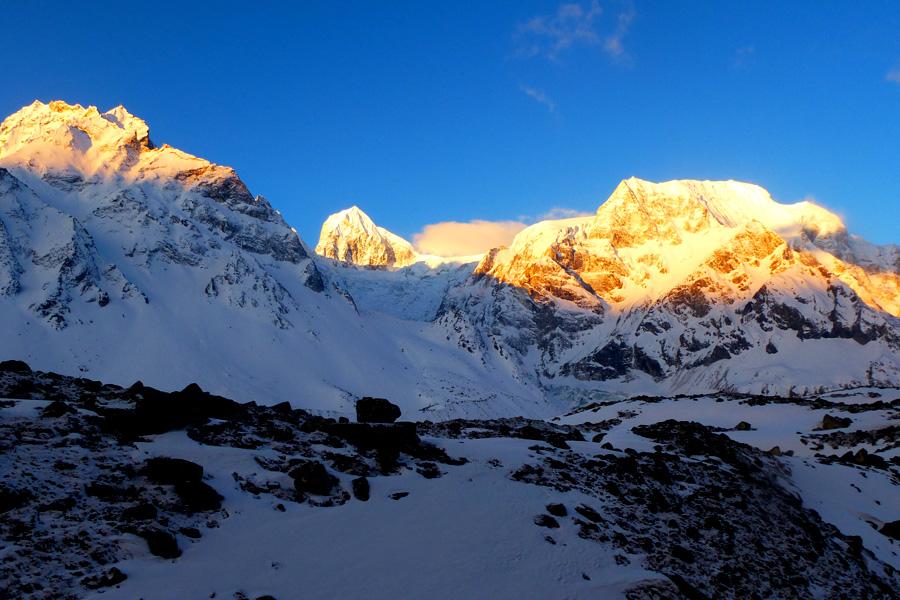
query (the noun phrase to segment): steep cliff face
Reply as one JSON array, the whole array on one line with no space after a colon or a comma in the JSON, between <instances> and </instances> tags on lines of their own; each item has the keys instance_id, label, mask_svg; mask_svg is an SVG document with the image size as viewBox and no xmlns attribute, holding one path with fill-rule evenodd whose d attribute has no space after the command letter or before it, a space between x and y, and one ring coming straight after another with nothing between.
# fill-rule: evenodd
<instances>
[{"instance_id":1,"label":"steep cliff face","mask_svg":"<svg viewBox=\"0 0 900 600\"><path fill-rule=\"evenodd\" d=\"M463 347L475 349L557 386L560 381L629 383L640 380L684 388L736 386L761 391L813 390L819 385L895 384L900 373L896 247L878 247L849 236L839 217L807 201L787 206L776 202L761 187L735 182L678 181L656 184L631 178L621 183L593 217L543 222L523 230L508 247L489 252L466 284L480 293L463 288L451 292L439 318Z\"/></svg>"}]
</instances>

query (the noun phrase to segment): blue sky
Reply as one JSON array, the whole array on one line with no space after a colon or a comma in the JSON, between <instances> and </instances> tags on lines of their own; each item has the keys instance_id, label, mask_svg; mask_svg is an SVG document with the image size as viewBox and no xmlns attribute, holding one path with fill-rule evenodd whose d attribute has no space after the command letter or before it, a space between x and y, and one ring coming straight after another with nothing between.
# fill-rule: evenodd
<instances>
[{"instance_id":1,"label":"blue sky","mask_svg":"<svg viewBox=\"0 0 900 600\"><path fill-rule=\"evenodd\" d=\"M0 87L0 112L8 114L38 98L109 107L121 103L150 124L152 139L236 168L253 192L267 196L311 244L327 214L357 203L380 224L408 238L428 223L455 220L535 220L555 207L592 212L624 177L736 179L762 184L781 202L810 197L843 215L852 230L876 242L900 242L900 2L580 2L395 2L221 3L203 8L190 3L73 3L14 0L4 4L4 85Z\"/></svg>"}]
</instances>

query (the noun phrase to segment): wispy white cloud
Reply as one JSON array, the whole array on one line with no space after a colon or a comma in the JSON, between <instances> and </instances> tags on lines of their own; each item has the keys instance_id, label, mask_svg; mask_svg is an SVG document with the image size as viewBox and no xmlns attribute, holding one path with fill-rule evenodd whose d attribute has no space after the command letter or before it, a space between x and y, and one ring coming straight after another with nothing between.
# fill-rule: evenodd
<instances>
[{"instance_id":1,"label":"wispy white cloud","mask_svg":"<svg viewBox=\"0 0 900 600\"><path fill-rule=\"evenodd\" d=\"M552 220L590 216L595 213L565 207L555 206L539 216L522 215L512 220L491 221L477 219L466 222L448 221L425 225L420 232L413 235L413 245L419 253L441 256L467 256L481 254L499 246L508 246L516 235L530 224L546 220Z\"/></svg>"},{"instance_id":2,"label":"wispy white cloud","mask_svg":"<svg viewBox=\"0 0 900 600\"><path fill-rule=\"evenodd\" d=\"M603 44L604 49L609 56L619 61L626 60L628 56L623 45L623 41L631 26L636 14L633 8L629 8L619 14L617 18L617 24L614 32L606 37Z\"/></svg>"},{"instance_id":3,"label":"wispy white cloud","mask_svg":"<svg viewBox=\"0 0 900 600\"><path fill-rule=\"evenodd\" d=\"M526 227L525 223L517 221L495 221L474 220L467 222L446 221L427 225L418 233L413 236L413 244L419 253L443 256L465 256L485 253L492 248L509 245L515 235Z\"/></svg>"},{"instance_id":4,"label":"wispy white cloud","mask_svg":"<svg viewBox=\"0 0 900 600\"><path fill-rule=\"evenodd\" d=\"M546 93L539 89L530 86L520 85L520 90L529 97L546 108L551 113L556 113L556 104Z\"/></svg>"},{"instance_id":5,"label":"wispy white cloud","mask_svg":"<svg viewBox=\"0 0 900 600\"><path fill-rule=\"evenodd\" d=\"M597 23L603 12L598 0L593 0L585 6L579 3L562 3L553 14L536 16L518 24L516 31L516 38L520 45L517 53L522 57L529 57L543 56L551 60L557 60L562 52L579 45L591 46L606 45L602 37L597 30ZM621 49L621 38L627 30L629 22L624 24L625 30L617 37L618 29L609 37L618 40L618 48Z\"/></svg>"},{"instance_id":6,"label":"wispy white cloud","mask_svg":"<svg viewBox=\"0 0 900 600\"><path fill-rule=\"evenodd\" d=\"M886 74L885 79L890 82L900 84L900 67L896 67L889 70Z\"/></svg>"}]
</instances>

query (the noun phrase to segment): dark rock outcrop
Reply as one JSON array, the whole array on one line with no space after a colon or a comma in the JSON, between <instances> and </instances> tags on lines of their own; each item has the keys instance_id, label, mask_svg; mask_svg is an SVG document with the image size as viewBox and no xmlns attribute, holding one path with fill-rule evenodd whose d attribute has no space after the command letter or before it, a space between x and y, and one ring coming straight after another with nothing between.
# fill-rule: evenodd
<instances>
[{"instance_id":1,"label":"dark rock outcrop","mask_svg":"<svg viewBox=\"0 0 900 600\"><path fill-rule=\"evenodd\" d=\"M362 397L356 403L356 410L357 422L362 423L394 423L401 415L400 408L386 399L370 397Z\"/></svg>"}]
</instances>

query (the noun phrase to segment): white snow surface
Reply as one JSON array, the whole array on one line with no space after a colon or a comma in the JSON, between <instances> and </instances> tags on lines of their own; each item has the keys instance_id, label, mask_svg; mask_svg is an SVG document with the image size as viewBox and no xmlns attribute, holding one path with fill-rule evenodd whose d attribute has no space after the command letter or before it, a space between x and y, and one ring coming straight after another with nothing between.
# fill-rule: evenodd
<instances>
[{"instance_id":1,"label":"white snow surface","mask_svg":"<svg viewBox=\"0 0 900 600\"><path fill-rule=\"evenodd\" d=\"M121 587L87 597L160 599L224 597L241 590L251 598L267 593L279 598L489 598L572 598L621 597L621 592L637 582L661 578L635 564L619 567L610 554L597 552L596 543L575 536L575 531L552 531L559 543L551 546L543 539L548 530L529 525L548 501L589 502L591 498L575 492L562 496L537 486L524 485L501 476L504 470L526 461L528 440L483 439L454 443L442 440L448 452L458 455L462 449L473 461L435 480L426 480L414 472L370 480L372 499L327 509L288 503L286 514L275 510L273 498L256 499L237 490L230 473L250 473L260 470L249 450L202 446L178 433L160 436L139 448L143 455L175 455L203 464L212 477L209 482L224 495L229 516L218 528L204 530L201 542L187 545L178 561L166 561L141 552L119 565L130 577ZM505 469L496 469L486 461L499 458ZM396 501L388 496L396 491L410 494ZM341 476L343 486L348 487L351 476Z\"/></svg>"}]
</instances>

